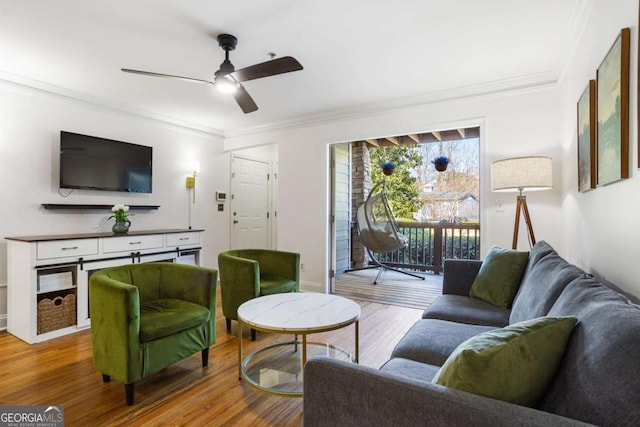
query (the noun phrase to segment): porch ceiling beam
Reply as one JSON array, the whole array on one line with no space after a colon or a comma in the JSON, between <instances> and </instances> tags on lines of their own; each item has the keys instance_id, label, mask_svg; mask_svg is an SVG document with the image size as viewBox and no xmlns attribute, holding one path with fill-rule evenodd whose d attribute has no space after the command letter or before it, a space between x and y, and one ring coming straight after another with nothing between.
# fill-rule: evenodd
<instances>
[{"instance_id":1,"label":"porch ceiling beam","mask_svg":"<svg viewBox=\"0 0 640 427\"><path fill-rule=\"evenodd\" d=\"M426 133L421 135L421 142L424 143L428 143L437 142L438 140L433 134L433 133L429 132L431 133Z\"/></svg>"},{"instance_id":2,"label":"porch ceiling beam","mask_svg":"<svg viewBox=\"0 0 640 427\"><path fill-rule=\"evenodd\" d=\"M377 147L381 146L380 145L377 139L367 139L366 142L371 145Z\"/></svg>"},{"instance_id":3,"label":"porch ceiling beam","mask_svg":"<svg viewBox=\"0 0 640 427\"><path fill-rule=\"evenodd\" d=\"M465 129L459 129L461 128L457 129L458 133L459 133L461 138L464 139L466 138L465 133Z\"/></svg>"},{"instance_id":4,"label":"porch ceiling beam","mask_svg":"<svg viewBox=\"0 0 640 427\"><path fill-rule=\"evenodd\" d=\"M395 145L399 145L399 142L398 137L388 137L384 138L386 139Z\"/></svg>"},{"instance_id":5,"label":"porch ceiling beam","mask_svg":"<svg viewBox=\"0 0 640 427\"><path fill-rule=\"evenodd\" d=\"M442 141L442 137L440 131L433 131L435 132L431 132L431 133L438 141Z\"/></svg>"},{"instance_id":6,"label":"porch ceiling beam","mask_svg":"<svg viewBox=\"0 0 640 427\"><path fill-rule=\"evenodd\" d=\"M416 143L420 143L420 139L418 135L416 134L408 134L409 138L413 140Z\"/></svg>"}]
</instances>

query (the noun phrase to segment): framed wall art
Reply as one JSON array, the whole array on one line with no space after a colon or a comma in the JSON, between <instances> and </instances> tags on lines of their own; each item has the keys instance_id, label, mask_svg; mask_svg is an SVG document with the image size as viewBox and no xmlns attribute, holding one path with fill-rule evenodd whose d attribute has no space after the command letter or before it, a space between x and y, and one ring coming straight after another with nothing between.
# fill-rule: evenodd
<instances>
[{"instance_id":1,"label":"framed wall art","mask_svg":"<svg viewBox=\"0 0 640 427\"><path fill-rule=\"evenodd\" d=\"M597 148L597 186L604 185L629 177L629 89L630 33L629 28L624 28L607 54L597 70L597 89L596 104L597 126L596 136Z\"/></svg>"},{"instance_id":2,"label":"framed wall art","mask_svg":"<svg viewBox=\"0 0 640 427\"><path fill-rule=\"evenodd\" d=\"M577 130L578 152L578 188L580 192L588 191L596 187L596 104L596 81L591 79L580 97L577 104Z\"/></svg>"}]
</instances>

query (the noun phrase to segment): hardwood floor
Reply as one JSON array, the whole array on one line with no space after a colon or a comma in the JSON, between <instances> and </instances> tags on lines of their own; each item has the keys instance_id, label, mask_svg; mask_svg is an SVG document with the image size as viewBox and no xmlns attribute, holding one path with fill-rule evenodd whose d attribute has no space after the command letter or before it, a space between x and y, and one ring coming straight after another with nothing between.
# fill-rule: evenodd
<instances>
[{"instance_id":1,"label":"hardwood floor","mask_svg":"<svg viewBox=\"0 0 640 427\"><path fill-rule=\"evenodd\" d=\"M115 380L105 384L93 365L90 334L87 330L39 344L29 345L6 332L0 332L0 405L64 405L65 421L66 426L178 425L209 426L230 425L245 426L302 426L303 399L274 396L257 390L238 380L236 322L232 322L231 335L226 332L222 311L219 305L217 316L217 342L210 350L209 366L203 370L199 353L138 382L136 386L136 405L126 406L123 384ZM367 366L378 367L387 360L394 346L414 322L421 317L422 310L362 301L357 301L362 307L360 326L360 363ZM310 336L313 341L329 342L353 351L353 325L343 329ZM243 343L245 353L274 341L290 339L290 337L259 332L257 342L251 342L246 330Z\"/></svg>"}]
</instances>

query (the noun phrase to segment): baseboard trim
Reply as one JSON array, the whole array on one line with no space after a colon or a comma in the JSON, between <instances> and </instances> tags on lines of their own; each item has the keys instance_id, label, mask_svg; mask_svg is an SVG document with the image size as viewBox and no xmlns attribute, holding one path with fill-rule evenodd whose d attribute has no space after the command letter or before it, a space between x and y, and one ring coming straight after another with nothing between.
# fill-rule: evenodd
<instances>
[{"instance_id":1,"label":"baseboard trim","mask_svg":"<svg viewBox=\"0 0 640 427\"><path fill-rule=\"evenodd\" d=\"M306 292L322 293L326 293L326 291L324 285L320 283L315 282L311 282L301 281L300 286L301 291Z\"/></svg>"}]
</instances>

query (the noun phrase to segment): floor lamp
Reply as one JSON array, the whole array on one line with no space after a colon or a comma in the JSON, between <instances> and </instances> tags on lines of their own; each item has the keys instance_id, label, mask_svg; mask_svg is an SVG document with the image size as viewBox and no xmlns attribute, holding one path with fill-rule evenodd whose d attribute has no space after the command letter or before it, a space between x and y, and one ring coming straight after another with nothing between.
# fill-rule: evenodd
<instances>
[{"instance_id":1,"label":"floor lamp","mask_svg":"<svg viewBox=\"0 0 640 427\"><path fill-rule=\"evenodd\" d=\"M536 243L528 208L526 198L523 194L523 190L532 191L552 189L552 157L534 156L522 157L505 159L496 161L491 164L491 185L492 191L501 192L518 192L516 206L515 219L512 248L517 248L519 226L521 213L523 214L528 230L531 246Z\"/></svg>"}]
</instances>

